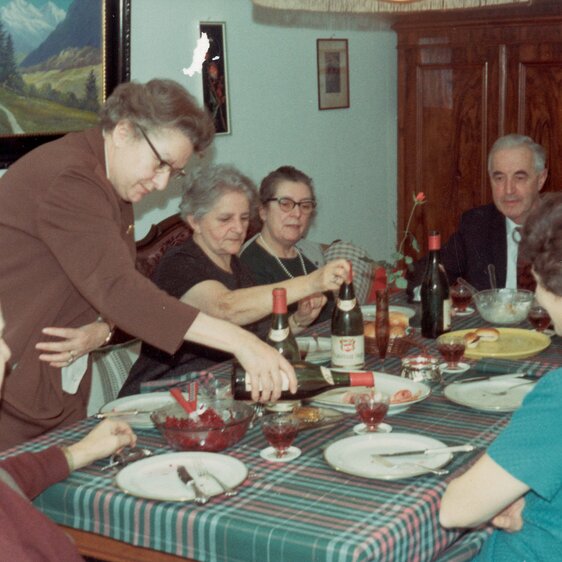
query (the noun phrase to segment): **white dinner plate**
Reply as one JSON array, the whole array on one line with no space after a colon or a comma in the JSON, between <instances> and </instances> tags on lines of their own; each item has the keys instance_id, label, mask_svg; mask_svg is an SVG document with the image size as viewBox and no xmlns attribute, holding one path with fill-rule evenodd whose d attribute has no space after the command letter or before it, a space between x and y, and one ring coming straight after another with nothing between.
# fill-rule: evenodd
<instances>
[{"instance_id":1,"label":"white dinner plate","mask_svg":"<svg viewBox=\"0 0 562 562\"><path fill-rule=\"evenodd\" d=\"M297 337L296 339L298 347L301 352L301 356L305 361L317 364L327 362L331 360L331 338L327 337L320 337L316 338L312 337ZM304 351L306 351L306 355L304 355Z\"/></svg>"},{"instance_id":2,"label":"white dinner plate","mask_svg":"<svg viewBox=\"0 0 562 562\"><path fill-rule=\"evenodd\" d=\"M390 395L391 397L401 390L409 391L412 395L412 399L399 403L391 403L387 415L394 415L404 411L412 405L425 399L430 395L430 387L424 383L397 376L384 373L375 372L375 387L377 391ZM371 391L370 387L342 387L327 391L319 395L313 399L313 403L319 405L337 409L347 413L355 413L355 408L354 404L347 401L351 394L361 394Z\"/></svg>"},{"instance_id":3,"label":"white dinner plate","mask_svg":"<svg viewBox=\"0 0 562 562\"><path fill-rule=\"evenodd\" d=\"M351 475L374 479L393 480L421 475L428 473L430 469L438 469L450 461L452 457L452 453L443 453L431 455L413 455L394 457L376 457L382 453L416 450L445 447L446 444L436 439L420 435L408 433L376 433L353 436L336 441L326 448L324 455L325 461L334 469Z\"/></svg>"},{"instance_id":4,"label":"white dinner plate","mask_svg":"<svg viewBox=\"0 0 562 562\"><path fill-rule=\"evenodd\" d=\"M376 305L372 304L370 305L365 305L361 306L361 310L363 315L363 319L367 321L371 321L375 319L376 311ZM404 314L408 319L412 318L415 314L415 310L409 307L391 305L389 308L389 312L398 312Z\"/></svg>"},{"instance_id":5,"label":"white dinner plate","mask_svg":"<svg viewBox=\"0 0 562 562\"><path fill-rule=\"evenodd\" d=\"M248 474L247 466L239 460L225 454L202 452L177 452L154 456L132 463L121 470L115 477L115 483L123 491L131 495L147 499L166 501L193 501L195 497L193 486L184 484L180 479L177 473L177 466L184 465L189 470L204 493L211 497L222 493L222 487L210 476L197 476L198 463L212 475L216 476L225 486L236 487L243 483Z\"/></svg>"},{"instance_id":6,"label":"white dinner plate","mask_svg":"<svg viewBox=\"0 0 562 562\"><path fill-rule=\"evenodd\" d=\"M495 376L488 380L463 383L452 383L445 387L444 394L449 400L460 405L483 411L502 412L511 412L519 408L524 398L535 386L534 382L523 379L512 374ZM508 391L505 395L494 394L494 393Z\"/></svg>"},{"instance_id":7,"label":"white dinner plate","mask_svg":"<svg viewBox=\"0 0 562 562\"><path fill-rule=\"evenodd\" d=\"M116 412L121 411L137 410L148 413L141 413L134 415L120 416L118 419L125 421L134 428L152 428L153 424L150 418L150 413L155 410L173 403L174 399L169 392L155 392L151 393L140 394L123 397L110 402L101 407L100 413Z\"/></svg>"}]
</instances>

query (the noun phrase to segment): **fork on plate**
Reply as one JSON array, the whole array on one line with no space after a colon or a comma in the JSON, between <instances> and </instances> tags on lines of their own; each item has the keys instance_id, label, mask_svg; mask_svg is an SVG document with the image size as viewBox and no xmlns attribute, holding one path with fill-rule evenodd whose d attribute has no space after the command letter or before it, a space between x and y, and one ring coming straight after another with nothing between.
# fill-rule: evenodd
<instances>
[{"instance_id":1,"label":"fork on plate","mask_svg":"<svg viewBox=\"0 0 562 562\"><path fill-rule=\"evenodd\" d=\"M201 461L197 460L193 463L193 467L196 473L199 478L207 478L213 480L222 490L222 494L228 497L236 496L239 492L234 488L228 485L221 479L207 469Z\"/></svg>"}]
</instances>

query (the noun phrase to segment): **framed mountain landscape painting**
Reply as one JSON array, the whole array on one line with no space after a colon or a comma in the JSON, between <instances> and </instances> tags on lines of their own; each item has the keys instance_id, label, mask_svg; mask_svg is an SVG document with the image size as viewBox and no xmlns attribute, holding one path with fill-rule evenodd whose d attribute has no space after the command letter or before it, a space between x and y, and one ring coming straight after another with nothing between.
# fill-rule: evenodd
<instances>
[{"instance_id":1,"label":"framed mountain landscape painting","mask_svg":"<svg viewBox=\"0 0 562 562\"><path fill-rule=\"evenodd\" d=\"M130 0L0 0L0 167L6 167L22 155L37 146L71 131L81 130L96 124L98 109L117 84L129 79Z\"/></svg>"}]
</instances>

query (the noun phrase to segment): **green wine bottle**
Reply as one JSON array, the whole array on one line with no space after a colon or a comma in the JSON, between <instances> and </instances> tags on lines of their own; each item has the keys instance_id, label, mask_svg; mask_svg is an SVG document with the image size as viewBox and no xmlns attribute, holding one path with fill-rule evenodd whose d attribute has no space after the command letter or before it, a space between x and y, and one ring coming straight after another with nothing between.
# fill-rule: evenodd
<instances>
[{"instance_id":1,"label":"green wine bottle","mask_svg":"<svg viewBox=\"0 0 562 562\"><path fill-rule=\"evenodd\" d=\"M331 363L333 367L352 369L363 367L365 361L364 342L364 328L362 312L354 292L351 264L347 279L340 287L339 294L332 314L331 331Z\"/></svg>"},{"instance_id":2,"label":"green wine bottle","mask_svg":"<svg viewBox=\"0 0 562 562\"><path fill-rule=\"evenodd\" d=\"M422 281L420 293L421 301L421 328L422 336L426 338L436 338L443 333L450 330L451 320L451 304L448 280L444 269L440 262L440 256L441 238L439 232L431 230L428 243L429 253L426 270Z\"/></svg>"},{"instance_id":3,"label":"green wine bottle","mask_svg":"<svg viewBox=\"0 0 562 562\"><path fill-rule=\"evenodd\" d=\"M298 361L300 357L298 346L294 336L289 328L286 294L285 288L276 288L272 290L273 298L273 310L270 329L265 342L275 348L287 359L291 362Z\"/></svg>"},{"instance_id":4,"label":"green wine bottle","mask_svg":"<svg viewBox=\"0 0 562 562\"><path fill-rule=\"evenodd\" d=\"M374 386L375 380L375 374L369 371L357 372L334 371L326 367L302 361L293 363L298 384L296 394L291 394L288 388L288 383L286 379L281 396L281 400L300 400L310 398L332 388L352 386ZM233 397L238 400L250 400L252 388L249 377L246 372L238 363L234 362L233 366L231 384Z\"/></svg>"}]
</instances>

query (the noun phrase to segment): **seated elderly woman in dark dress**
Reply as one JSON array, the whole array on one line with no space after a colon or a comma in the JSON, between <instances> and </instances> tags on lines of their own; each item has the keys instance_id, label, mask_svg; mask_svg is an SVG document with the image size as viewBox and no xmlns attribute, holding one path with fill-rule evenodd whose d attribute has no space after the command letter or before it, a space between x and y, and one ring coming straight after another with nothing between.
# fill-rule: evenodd
<instances>
[{"instance_id":1,"label":"seated elderly woman in dark dress","mask_svg":"<svg viewBox=\"0 0 562 562\"><path fill-rule=\"evenodd\" d=\"M346 277L349 266L345 260L335 260L307 275L268 285L255 286L250 271L242 265L237 255L246 237L248 227L257 197L256 189L250 180L232 167L222 165L196 171L185 192L180 207L182 216L193 232L193 236L183 244L167 252L159 264L154 276L155 283L171 295L211 315L260 332L256 322L271 314L273 287L286 287L288 303L299 303L290 317L290 325L295 333L314 322L326 300L323 292L337 290ZM120 396L138 393L142 382L204 369L229 358L225 353L186 341L175 354L170 355L147 344L143 344L140 357L134 365L121 391Z\"/></svg>"},{"instance_id":2,"label":"seated elderly woman in dark dress","mask_svg":"<svg viewBox=\"0 0 562 562\"><path fill-rule=\"evenodd\" d=\"M291 166L282 166L267 175L261 182L259 193L260 202L259 215L262 224L260 233L245 244L240 254L240 259L251 271L256 284L270 284L309 274L323 263L323 259L348 258L353 262L353 270L355 291L360 302L365 302L371 281L371 265L356 259L363 251L358 248L350 249L349 243L340 241L331 244L323 256L320 245L309 242L304 238L315 215L317 203L312 179L303 172ZM333 293L326 293L327 302L317 319L318 323L331 317L334 301ZM291 313L297 308L295 304L288 308ZM316 245L317 249L313 254L309 253Z\"/></svg>"}]
</instances>

